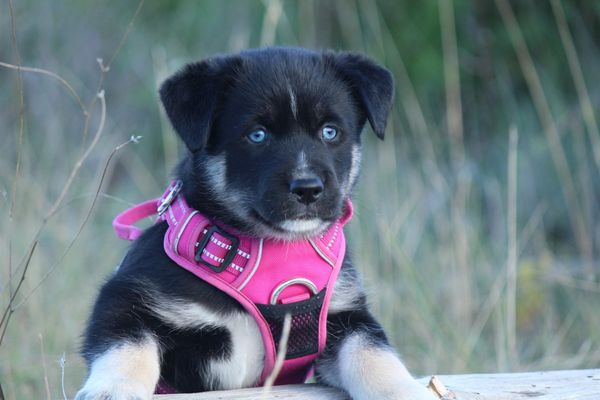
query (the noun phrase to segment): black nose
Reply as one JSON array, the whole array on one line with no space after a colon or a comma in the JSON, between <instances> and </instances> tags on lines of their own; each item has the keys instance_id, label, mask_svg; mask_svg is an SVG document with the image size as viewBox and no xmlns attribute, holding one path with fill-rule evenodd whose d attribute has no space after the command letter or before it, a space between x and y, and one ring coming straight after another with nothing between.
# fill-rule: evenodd
<instances>
[{"instance_id":1,"label":"black nose","mask_svg":"<svg viewBox=\"0 0 600 400\"><path fill-rule=\"evenodd\" d=\"M323 191L324 186L322 180L317 177L311 177L309 178L299 179L295 179L291 181L290 186L290 192L296 195L298 201L307 205L316 201L319 197Z\"/></svg>"}]
</instances>

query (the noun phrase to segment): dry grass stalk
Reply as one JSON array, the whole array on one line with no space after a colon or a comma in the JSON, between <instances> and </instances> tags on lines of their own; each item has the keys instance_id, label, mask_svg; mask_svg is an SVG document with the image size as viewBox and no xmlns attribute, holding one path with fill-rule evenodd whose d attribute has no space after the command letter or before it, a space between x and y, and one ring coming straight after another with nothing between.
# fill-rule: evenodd
<instances>
[{"instance_id":1,"label":"dry grass stalk","mask_svg":"<svg viewBox=\"0 0 600 400\"><path fill-rule=\"evenodd\" d=\"M507 219L507 226L508 238L507 242L506 295L506 333L509 364L513 367L518 366L517 335L516 324L517 302L517 255L518 251L517 234L517 162L518 140L518 132L515 126L510 128L509 137L508 168Z\"/></svg>"},{"instance_id":2,"label":"dry grass stalk","mask_svg":"<svg viewBox=\"0 0 600 400\"><path fill-rule=\"evenodd\" d=\"M115 147L108 156L102 170L100 179L98 183L90 205L87 210L81 223L75 234L57 261L51 265L39 281L27 295L23 296L23 298L19 303L14 306L15 310L24 304L41 286L61 263L70 251L86 225L90 218L100 195L101 190L112 160L116 153L125 146L130 143L137 143L141 137L137 136L132 136L130 139Z\"/></svg>"},{"instance_id":3,"label":"dry grass stalk","mask_svg":"<svg viewBox=\"0 0 600 400\"><path fill-rule=\"evenodd\" d=\"M11 37L17 63L17 89L19 101L19 124L18 133L17 158L13 183L12 188L11 201L9 211L9 219L12 220L16 199L21 168L24 133L24 113L25 115L23 86L21 70L21 61L20 54L17 43L16 32L16 28L13 3L12 0L8 0L11 25Z\"/></svg>"},{"instance_id":4,"label":"dry grass stalk","mask_svg":"<svg viewBox=\"0 0 600 400\"><path fill-rule=\"evenodd\" d=\"M17 65L12 64L0 61L0 66L11 69L14 69L20 72L28 72L35 73L48 76L56 80L64 86L69 92L73 97L78 104L82 111L84 115L87 115L87 110L83 102L80 97L72 86L63 78L59 75L51 71L45 69L33 67L28 67Z\"/></svg>"},{"instance_id":5,"label":"dry grass stalk","mask_svg":"<svg viewBox=\"0 0 600 400\"><path fill-rule=\"evenodd\" d=\"M440 19L443 53L443 60L446 101L446 117L452 165L455 177L459 177L465 161L463 114L461 96L461 89L459 63L453 1L439 0L438 4ZM463 295L456 298L454 306L454 315L466 324L470 324L473 307L471 300L473 291L469 270L470 266L468 258L469 252L469 239L464 224L466 203L469 188L468 183L461 179L457 179L456 189L453 194L451 212L452 217L451 228L455 244L455 263L457 271L454 275L457 289Z\"/></svg>"},{"instance_id":6,"label":"dry grass stalk","mask_svg":"<svg viewBox=\"0 0 600 400\"><path fill-rule=\"evenodd\" d=\"M582 112L582 116L587 128L589 137L593 145L593 154L597 166L600 170L600 134L594 111L587 88L575 46L568 26L563 8L559 0L552 0L550 1L563 46L567 56L568 63L577 93Z\"/></svg>"},{"instance_id":7,"label":"dry grass stalk","mask_svg":"<svg viewBox=\"0 0 600 400\"><path fill-rule=\"evenodd\" d=\"M496 5L500 12L503 21L507 29L523 74L532 97L533 103L542 125L561 184L561 188L567 204L567 210L579 249L586 260L590 260L593 254L591 236L588 232L571 170L569 166L556 124L553 117L533 60L511 6L507 0L496 0Z\"/></svg>"},{"instance_id":8,"label":"dry grass stalk","mask_svg":"<svg viewBox=\"0 0 600 400\"><path fill-rule=\"evenodd\" d=\"M268 393L273 386L277 377L279 374L283 365L287 351L287 345L291 328L291 319L292 319L290 314L286 314L283 324L282 333L279 343L278 349L279 349L274 367L272 371L265 381L263 388L263 393Z\"/></svg>"},{"instance_id":9,"label":"dry grass stalk","mask_svg":"<svg viewBox=\"0 0 600 400\"><path fill-rule=\"evenodd\" d=\"M100 99L101 111L100 119L96 133L91 143L75 164L60 194L51 207L49 212L44 218L44 222L48 220L56 211L62 202L85 160L87 159L98 142L103 131L106 119L106 106L104 90L100 90L97 95L98 99Z\"/></svg>"},{"instance_id":10,"label":"dry grass stalk","mask_svg":"<svg viewBox=\"0 0 600 400\"><path fill-rule=\"evenodd\" d=\"M46 280L68 253L79 236L90 217L97 200L111 160L118 150L132 141L137 143L139 137L132 136L129 140L114 148L109 155L102 171L100 180L91 204L86 213L75 235L57 262L52 265L30 292L15 306L16 297L19 292L26 277L28 269L40 235L49 220L59 209L68 191L86 159L87 159L98 142L104 129L106 118L106 106L104 92L101 88L103 83L104 77L128 36L134 21L143 6L144 0L141 0L127 28L111 58L108 65L104 66L101 59L98 60L100 67L99 91L90 104L89 109L92 109L96 101L100 99L101 107L101 113L99 123L93 139L89 146L85 149L73 167L69 176L58 197L42 220L31 242L30 249L18 267L13 270L12 265L12 255L9 253L9 281L8 286L10 287L9 300L0 320L0 346L3 341L12 315ZM23 142L24 116L24 99L21 75L22 70L38 73L52 77L62 83L76 99L86 116L83 137L84 143L91 116L72 86L67 81L56 74L39 68L21 67L21 62L16 41L16 31L12 0L9 0L10 16L12 32L12 39L17 58L17 65L1 62L0 66L17 69L18 91L20 101L19 114L19 133L16 168L12 191L11 204L9 211L9 219L12 219L13 212L16 201L18 182L20 173ZM13 276L20 270L19 282L12 291ZM8 249L12 248L10 241Z\"/></svg>"},{"instance_id":11,"label":"dry grass stalk","mask_svg":"<svg viewBox=\"0 0 600 400\"><path fill-rule=\"evenodd\" d=\"M452 149L455 153L454 157L458 160L462 160L464 151L463 144L463 128L462 107L460 83L459 63L456 36L455 20L452 0L439 0L440 18L442 37L444 64L444 72L446 99L446 112L448 131L451 141Z\"/></svg>"},{"instance_id":12,"label":"dry grass stalk","mask_svg":"<svg viewBox=\"0 0 600 400\"><path fill-rule=\"evenodd\" d=\"M43 336L40 332L38 335L40 342L41 353L41 357L44 374L44 386L47 400L51 400L51 397L48 376L48 372L46 362L46 356L44 346Z\"/></svg>"},{"instance_id":13,"label":"dry grass stalk","mask_svg":"<svg viewBox=\"0 0 600 400\"><path fill-rule=\"evenodd\" d=\"M260 43L264 46L273 45L275 41L276 31L283 13L283 6L279 0L264 0L263 3L266 8L266 11L263 18L261 36Z\"/></svg>"},{"instance_id":14,"label":"dry grass stalk","mask_svg":"<svg viewBox=\"0 0 600 400\"><path fill-rule=\"evenodd\" d=\"M0 329L3 331L0 335L0 346L1 346L9 324L10 320L12 316L15 311L14 302L17 295L25 279L27 271L31 261L31 259L38 243L36 239L32 244L25 260L24 266L18 283L11 295L8 303L4 311L0 320Z\"/></svg>"}]
</instances>

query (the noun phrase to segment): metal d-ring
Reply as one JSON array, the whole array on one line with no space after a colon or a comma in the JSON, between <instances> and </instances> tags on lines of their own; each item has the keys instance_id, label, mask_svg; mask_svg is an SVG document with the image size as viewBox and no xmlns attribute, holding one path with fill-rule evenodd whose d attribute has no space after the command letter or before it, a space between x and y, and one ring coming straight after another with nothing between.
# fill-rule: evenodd
<instances>
[{"instance_id":1,"label":"metal d-ring","mask_svg":"<svg viewBox=\"0 0 600 400\"><path fill-rule=\"evenodd\" d=\"M318 292L317 286L311 281L305 278L295 278L282 283L276 287L272 294L270 304L275 305L282 291L288 287L296 284L300 284L310 289L315 296Z\"/></svg>"}]
</instances>

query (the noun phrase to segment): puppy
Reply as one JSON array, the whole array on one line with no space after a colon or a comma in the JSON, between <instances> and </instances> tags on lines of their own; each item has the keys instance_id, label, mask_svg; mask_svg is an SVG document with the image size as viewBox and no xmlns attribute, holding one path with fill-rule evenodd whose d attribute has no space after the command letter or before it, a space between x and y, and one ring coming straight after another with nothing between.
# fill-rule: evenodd
<instances>
[{"instance_id":1,"label":"puppy","mask_svg":"<svg viewBox=\"0 0 600 400\"><path fill-rule=\"evenodd\" d=\"M393 79L389 72L363 56L349 53L319 52L290 48L266 48L213 58L187 66L163 83L159 94L172 125L189 150L176 169L176 177L182 184L182 195L193 209L243 235L293 245L300 240L308 240L323 234L348 211L348 202L359 172L362 128L368 121L376 135L382 140L393 95ZM160 381L177 392L191 392L248 387L259 385L266 351L256 321L235 299L175 264L162 247L168 224L163 220L145 231L134 243L117 271L101 289L86 331L82 352L89 366L89 377L75 399L150 399ZM326 343L315 362L316 381L345 390L354 399L434 399L434 395L414 380L389 344L382 328L369 311L359 277L346 253L329 302Z\"/></svg>"}]
</instances>

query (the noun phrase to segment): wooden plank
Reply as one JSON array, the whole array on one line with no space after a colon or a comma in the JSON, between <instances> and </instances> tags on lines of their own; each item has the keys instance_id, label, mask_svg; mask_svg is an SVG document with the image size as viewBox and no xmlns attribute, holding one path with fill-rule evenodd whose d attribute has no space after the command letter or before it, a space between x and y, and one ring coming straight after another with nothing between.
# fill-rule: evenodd
<instances>
[{"instance_id":1,"label":"wooden plank","mask_svg":"<svg viewBox=\"0 0 600 400\"><path fill-rule=\"evenodd\" d=\"M523 373L497 374L443 375L436 376L437 385L435 385L438 392L445 386L448 390L444 398L450 400L526 400L600 400L600 369L583 370L551 371ZM344 392L331 388L312 384L298 385L276 386L269 392L264 392L262 388L255 388L227 391L217 391L191 394L155 395L154 400L237 400L241 399L254 400L289 399L322 400L349 400ZM431 378L423 378L419 380L425 385L430 383Z\"/></svg>"},{"instance_id":2,"label":"wooden plank","mask_svg":"<svg viewBox=\"0 0 600 400\"><path fill-rule=\"evenodd\" d=\"M218 391L188 394L158 395L153 396L155 400L231 400L237 400L241 399L250 400L290 399L319 400L347 400L349 399L345 393L337 389L313 384L303 384L298 385L294 385L274 386L268 393L261 388L254 388L226 391Z\"/></svg>"},{"instance_id":3,"label":"wooden plank","mask_svg":"<svg viewBox=\"0 0 600 400\"><path fill-rule=\"evenodd\" d=\"M600 369L592 369L588 370L573 370L502 374L440 375L439 379L454 395L457 400L518 400L522 399L553 400L577 399L578 400L600 400Z\"/></svg>"}]
</instances>

